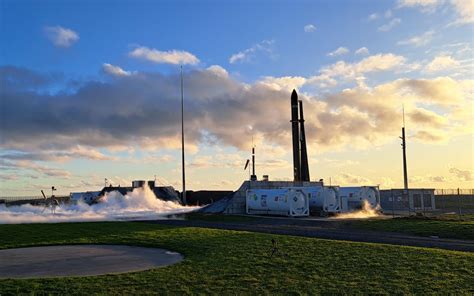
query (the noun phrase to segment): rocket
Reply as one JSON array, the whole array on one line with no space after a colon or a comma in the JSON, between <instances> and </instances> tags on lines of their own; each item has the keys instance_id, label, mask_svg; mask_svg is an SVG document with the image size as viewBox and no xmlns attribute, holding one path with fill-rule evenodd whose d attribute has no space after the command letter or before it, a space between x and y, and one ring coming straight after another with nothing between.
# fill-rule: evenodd
<instances>
[{"instance_id":1,"label":"rocket","mask_svg":"<svg viewBox=\"0 0 474 296\"><path fill-rule=\"evenodd\" d=\"M298 100L298 95L294 89L291 95L291 116L292 132L293 154L293 161L294 181L310 181L308 160L305 133L304 125L303 104L302 100Z\"/></svg>"},{"instance_id":2,"label":"rocket","mask_svg":"<svg viewBox=\"0 0 474 296\"><path fill-rule=\"evenodd\" d=\"M294 89L291 95L291 116L292 132L293 154L293 165L294 181L301 181L301 170L300 146L299 128L298 115L298 95Z\"/></svg>"}]
</instances>

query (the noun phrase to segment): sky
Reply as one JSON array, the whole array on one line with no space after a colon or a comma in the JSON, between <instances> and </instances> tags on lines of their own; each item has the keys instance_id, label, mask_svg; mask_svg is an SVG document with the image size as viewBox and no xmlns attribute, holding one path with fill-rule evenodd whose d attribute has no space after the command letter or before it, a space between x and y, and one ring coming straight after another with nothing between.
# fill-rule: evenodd
<instances>
[{"instance_id":1,"label":"sky","mask_svg":"<svg viewBox=\"0 0 474 296\"><path fill-rule=\"evenodd\" d=\"M402 155L400 138L404 109L406 127L409 186L420 188L474 188L474 55L474 7L469 0L436 0L258 1L24 1L0 0L0 196L36 195L54 185L60 193L101 190L105 183L130 187L131 180L156 180L158 184L181 188L180 68L183 67L187 189L236 189L250 174L243 169L253 144L256 148L256 168L258 177L269 175L270 180L292 180L290 93L295 88L304 104L311 179L334 185L378 185L382 188L399 188L403 186Z\"/></svg>"}]
</instances>

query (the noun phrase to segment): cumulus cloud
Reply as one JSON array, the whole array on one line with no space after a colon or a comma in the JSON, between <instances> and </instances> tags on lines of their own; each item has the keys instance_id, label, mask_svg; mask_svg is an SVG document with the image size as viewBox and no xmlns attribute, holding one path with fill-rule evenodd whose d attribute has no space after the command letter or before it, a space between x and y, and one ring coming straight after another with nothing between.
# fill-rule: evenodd
<instances>
[{"instance_id":1,"label":"cumulus cloud","mask_svg":"<svg viewBox=\"0 0 474 296\"><path fill-rule=\"evenodd\" d=\"M307 84L312 85L317 85L320 87L328 87L337 85L337 80L334 78L340 77L347 80L351 80L364 77L362 76L367 73L382 71L386 71L403 67L405 64L406 59L402 56L396 55L390 53L388 54L378 54L367 57L358 62L352 63L347 63L343 61L339 61L331 65L322 68L319 75L311 77L307 79Z\"/></svg>"},{"instance_id":2,"label":"cumulus cloud","mask_svg":"<svg viewBox=\"0 0 474 296\"><path fill-rule=\"evenodd\" d=\"M395 18L390 21L390 22L379 27L378 26L378 31L385 32L389 31L401 23L401 19L399 18Z\"/></svg>"},{"instance_id":3,"label":"cumulus cloud","mask_svg":"<svg viewBox=\"0 0 474 296\"><path fill-rule=\"evenodd\" d=\"M427 126L439 128L446 124L448 121L446 118L432 111L421 108L417 108L409 112L408 115L409 121L418 125L422 125Z\"/></svg>"},{"instance_id":4,"label":"cumulus cloud","mask_svg":"<svg viewBox=\"0 0 474 296\"><path fill-rule=\"evenodd\" d=\"M372 21L378 19L380 17L378 13L373 13L369 15L367 19L368 21Z\"/></svg>"},{"instance_id":5,"label":"cumulus cloud","mask_svg":"<svg viewBox=\"0 0 474 296\"><path fill-rule=\"evenodd\" d=\"M53 168L33 161L27 160L12 161L4 160L0 163L0 168L5 171L7 170L11 171L26 170L32 171L40 174L44 176L59 178L66 178L66 179L71 177L71 173L63 169Z\"/></svg>"},{"instance_id":6,"label":"cumulus cloud","mask_svg":"<svg viewBox=\"0 0 474 296\"><path fill-rule=\"evenodd\" d=\"M308 33L316 31L316 26L315 26L312 24L307 24L309 25L305 25L304 28L304 32Z\"/></svg>"},{"instance_id":7,"label":"cumulus cloud","mask_svg":"<svg viewBox=\"0 0 474 296\"><path fill-rule=\"evenodd\" d=\"M132 72L123 70L121 67L112 65L107 63L104 63L102 66L102 70L107 74L117 76L128 76L132 74Z\"/></svg>"},{"instance_id":8,"label":"cumulus cloud","mask_svg":"<svg viewBox=\"0 0 474 296\"><path fill-rule=\"evenodd\" d=\"M333 57L343 55L349 53L349 51L347 48L343 47L340 47L335 50L327 54L327 56Z\"/></svg>"},{"instance_id":9,"label":"cumulus cloud","mask_svg":"<svg viewBox=\"0 0 474 296\"><path fill-rule=\"evenodd\" d=\"M56 154L57 159L78 157L93 159L105 158L101 152L92 154L93 150L135 146L145 150L176 149L180 148L180 108L180 84L179 75L164 75L156 73L139 73L102 82L89 81L73 92L61 92L46 95L19 84L11 84L0 68L2 87L0 91L1 108L0 113L2 133L0 145L4 152L13 150L23 154L21 161L45 159L46 155L31 155L32 151L66 151L66 155ZM413 119L423 123L410 130L414 133L423 131L450 136L455 134L451 126L470 126L466 121L470 114L452 114L457 106L465 106L472 95L469 91L473 84L448 78L437 78L429 80L401 79L368 88L356 87L318 97L300 93L300 97L305 103L306 128L309 146L318 146L318 150L338 148L349 144L353 147L371 146L384 143L398 137L400 124L400 103L405 102L407 112ZM254 84L242 83L222 73L222 68L213 68L184 72L185 90L185 131L188 146L198 147L202 143L214 143L246 151L251 144L252 135L261 142L286 150L290 148L291 138L289 101L291 88L304 82L304 77L268 77ZM380 71L393 67L400 60L394 56L385 61L376 56L349 65L355 72ZM447 121L440 120L437 115L445 117ZM434 104L436 109L425 109ZM425 141L434 140L424 136Z\"/></svg>"},{"instance_id":10,"label":"cumulus cloud","mask_svg":"<svg viewBox=\"0 0 474 296\"><path fill-rule=\"evenodd\" d=\"M299 76L295 76L275 77L267 76L257 82L258 83L262 84L278 91L284 90L288 90L297 89L299 88L306 83L306 78Z\"/></svg>"},{"instance_id":11,"label":"cumulus cloud","mask_svg":"<svg viewBox=\"0 0 474 296\"><path fill-rule=\"evenodd\" d=\"M340 184L344 186L351 185L358 185L356 186L365 185L373 185L373 182L369 179L365 177L352 174L348 173L341 173L335 177L334 183L336 183Z\"/></svg>"},{"instance_id":12,"label":"cumulus cloud","mask_svg":"<svg viewBox=\"0 0 474 296\"><path fill-rule=\"evenodd\" d=\"M194 55L186 51L178 50L161 51L156 49L151 49L147 47L142 46L136 48L129 53L129 56L140 59L150 61L155 63L159 63L172 64L179 65L177 64L185 65L187 64L194 65L199 63L199 59Z\"/></svg>"},{"instance_id":13,"label":"cumulus cloud","mask_svg":"<svg viewBox=\"0 0 474 296\"><path fill-rule=\"evenodd\" d=\"M469 0L451 0L451 5L452 3L453 7L459 16L459 18L453 23L451 24L458 25L465 24L469 24L474 22L474 4Z\"/></svg>"},{"instance_id":14,"label":"cumulus cloud","mask_svg":"<svg viewBox=\"0 0 474 296\"><path fill-rule=\"evenodd\" d=\"M44 28L44 30L48 39L56 46L65 48L69 47L77 41L79 40L79 35L74 31L70 29L59 26L48 26Z\"/></svg>"},{"instance_id":15,"label":"cumulus cloud","mask_svg":"<svg viewBox=\"0 0 474 296\"><path fill-rule=\"evenodd\" d=\"M431 13L435 11L437 7L444 3L446 1L444 0L399 0L397 8L407 8L405 7L412 8L420 8L422 12L427 13Z\"/></svg>"},{"instance_id":16,"label":"cumulus cloud","mask_svg":"<svg viewBox=\"0 0 474 296\"><path fill-rule=\"evenodd\" d=\"M425 71L431 73L446 70L452 69L460 65L460 62L450 56L446 55L441 55L443 56L438 56L433 59L425 68Z\"/></svg>"},{"instance_id":17,"label":"cumulus cloud","mask_svg":"<svg viewBox=\"0 0 474 296\"><path fill-rule=\"evenodd\" d=\"M454 174L455 177L462 181L473 181L474 179L474 173L470 170L462 170L454 167L449 170L450 173Z\"/></svg>"},{"instance_id":18,"label":"cumulus cloud","mask_svg":"<svg viewBox=\"0 0 474 296\"><path fill-rule=\"evenodd\" d=\"M367 47L362 47L358 49L355 52L356 55L368 55L369 53L369 51Z\"/></svg>"},{"instance_id":19,"label":"cumulus cloud","mask_svg":"<svg viewBox=\"0 0 474 296\"><path fill-rule=\"evenodd\" d=\"M434 31L428 31L420 35L416 36L397 42L398 45L411 45L417 47L423 46L426 45L431 42L432 39L434 34Z\"/></svg>"},{"instance_id":20,"label":"cumulus cloud","mask_svg":"<svg viewBox=\"0 0 474 296\"><path fill-rule=\"evenodd\" d=\"M274 41L272 40L264 40L259 43L256 44L251 47L232 55L229 59L229 63L233 64L237 63L241 63L248 62L255 58L257 54L257 53L261 53L265 54L270 55L273 53L273 47Z\"/></svg>"},{"instance_id":21,"label":"cumulus cloud","mask_svg":"<svg viewBox=\"0 0 474 296\"><path fill-rule=\"evenodd\" d=\"M218 76L224 77L224 78L228 77L228 73L227 70L222 67L218 65L213 65L207 68L208 71L213 73Z\"/></svg>"}]
</instances>

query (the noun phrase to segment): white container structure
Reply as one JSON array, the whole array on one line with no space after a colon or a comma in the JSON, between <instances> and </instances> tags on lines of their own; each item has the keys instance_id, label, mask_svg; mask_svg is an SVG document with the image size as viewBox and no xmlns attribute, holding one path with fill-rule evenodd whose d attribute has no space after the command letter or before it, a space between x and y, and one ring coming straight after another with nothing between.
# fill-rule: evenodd
<instances>
[{"instance_id":1,"label":"white container structure","mask_svg":"<svg viewBox=\"0 0 474 296\"><path fill-rule=\"evenodd\" d=\"M247 214L259 214L276 215L296 217L305 216L309 216L309 198L303 191L295 189L249 189L246 193L246 210Z\"/></svg>"},{"instance_id":2,"label":"white container structure","mask_svg":"<svg viewBox=\"0 0 474 296\"><path fill-rule=\"evenodd\" d=\"M301 190L308 196L309 200L310 213L320 213L318 214L330 213L332 214L341 212L341 201L339 196L338 187L330 186L313 186L309 187L289 187L289 189Z\"/></svg>"},{"instance_id":3,"label":"white container structure","mask_svg":"<svg viewBox=\"0 0 474 296\"><path fill-rule=\"evenodd\" d=\"M362 186L360 187L339 187L339 193L340 197L343 201L347 200L347 210L343 206L343 211L347 211L351 210L356 209L362 209L365 199L369 203L370 207L375 208L379 207L380 201L380 194L379 190L377 186Z\"/></svg>"},{"instance_id":4,"label":"white container structure","mask_svg":"<svg viewBox=\"0 0 474 296\"><path fill-rule=\"evenodd\" d=\"M70 201L73 203L77 203L80 201L84 202L88 204L92 204L99 197L100 191L89 191L85 192L80 192L70 193Z\"/></svg>"}]
</instances>

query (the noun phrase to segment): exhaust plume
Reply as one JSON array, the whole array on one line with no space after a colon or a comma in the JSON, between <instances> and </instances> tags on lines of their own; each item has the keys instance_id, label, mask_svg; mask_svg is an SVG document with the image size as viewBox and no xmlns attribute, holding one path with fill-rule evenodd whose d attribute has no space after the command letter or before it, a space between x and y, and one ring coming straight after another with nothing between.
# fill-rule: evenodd
<instances>
[{"instance_id":1,"label":"exhaust plume","mask_svg":"<svg viewBox=\"0 0 474 296\"><path fill-rule=\"evenodd\" d=\"M365 219L369 218L380 217L381 216L380 211L380 206L375 207L377 208L372 208L367 200L364 200L363 203L362 209L358 211L346 213L338 214L333 218L336 219Z\"/></svg>"},{"instance_id":2,"label":"exhaust plume","mask_svg":"<svg viewBox=\"0 0 474 296\"><path fill-rule=\"evenodd\" d=\"M53 214L51 209L40 206L26 205L7 207L4 205L0 205L0 224L44 223L76 222L97 221L119 221L144 220L165 219L170 215L190 212L199 209L199 207L193 206L183 206L177 203L170 201L164 201L157 198L147 185L143 187L135 189L124 196L117 191L107 193L97 204L89 205L81 201L76 204L68 204L59 206L55 208L55 213Z\"/></svg>"}]
</instances>

